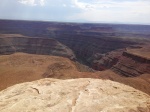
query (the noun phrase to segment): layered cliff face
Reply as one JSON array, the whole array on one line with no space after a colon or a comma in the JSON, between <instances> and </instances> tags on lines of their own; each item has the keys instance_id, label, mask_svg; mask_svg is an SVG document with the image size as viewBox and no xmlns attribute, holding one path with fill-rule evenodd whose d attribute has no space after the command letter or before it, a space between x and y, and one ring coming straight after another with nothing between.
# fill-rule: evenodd
<instances>
[{"instance_id":1,"label":"layered cliff face","mask_svg":"<svg viewBox=\"0 0 150 112\"><path fill-rule=\"evenodd\" d=\"M37 81L20 84L10 87L5 90L0 92L0 108L1 112L21 112L19 111L26 112L28 111L33 112L56 112L54 111L61 112L107 112L124 112L122 111L129 112L133 111L140 112L149 112L150 110L150 96L140 91L136 90L133 88L122 84L107 80L93 79L74 79L68 80L46 79L42 79L44 80L39 80Z\"/></svg>"},{"instance_id":2,"label":"layered cliff face","mask_svg":"<svg viewBox=\"0 0 150 112\"><path fill-rule=\"evenodd\" d=\"M102 71L102 70L111 69L120 74L124 76L131 77L133 77L138 76L145 73L150 73L150 53L149 49L150 47L148 44L147 46L143 46L139 48L131 48L116 50L108 53L104 55L102 55L98 54L92 57L89 61L94 69Z\"/></svg>"},{"instance_id":3,"label":"layered cliff face","mask_svg":"<svg viewBox=\"0 0 150 112\"><path fill-rule=\"evenodd\" d=\"M72 50L68 48L68 47L53 39L48 38L44 38L28 37L19 35L11 34L1 34L0 37L0 54L2 55L7 54L11 54L17 52L21 52L33 54L37 54L50 55L54 55L59 56L66 57L70 59L75 59L75 56Z\"/></svg>"},{"instance_id":4,"label":"layered cliff face","mask_svg":"<svg viewBox=\"0 0 150 112\"><path fill-rule=\"evenodd\" d=\"M119 60L119 62L114 66L111 68L120 74L128 77L133 77L138 76L145 73L150 73L150 60L146 58L142 57L132 54L131 54L127 52L123 52L123 54Z\"/></svg>"}]
</instances>

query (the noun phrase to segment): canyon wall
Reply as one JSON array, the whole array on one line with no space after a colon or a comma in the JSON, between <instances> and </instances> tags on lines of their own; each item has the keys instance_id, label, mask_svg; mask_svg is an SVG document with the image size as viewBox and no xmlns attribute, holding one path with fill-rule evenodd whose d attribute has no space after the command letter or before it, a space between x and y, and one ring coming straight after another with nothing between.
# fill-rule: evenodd
<instances>
[{"instance_id":1,"label":"canyon wall","mask_svg":"<svg viewBox=\"0 0 150 112\"><path fill-rule=\"evenodd\" d=\"M129 52L123 52L123 54L122 55L126 57L133 58L131 59L141 63L145 63L150 64L150 58L148 57L144 57L137 55L134 54Z\"/></svg>"},{"instance_id":2,"label":"canyon wall","mask_svg":"<svg viewBox=\"0 0 150 112\"><path fill-rule=\"evenodd\" d=\"M11 54L17 52L21 52L33 54L37 54L50 55L61 56L66 57L73 60L74 58L75 60L75 56L72 50L68 48L68 47L53 39L45 38L39 38L25 37L21 36L23 37L17 37L14 35L11 37L7 37L8 35L5 37L2 37L6 35L1 35L0 40L0 54L2 55L7 54Z\"/></svg>"},{"instance_id":3,"label":"canyon wall","mask_svg":"<svg viewBox=\"0 0 150 112\"><path fill-rule=\"evenodd\" d=\"M148 58L139 56L140 55L135 55L131 53L128 53L125 49L121 49L119 50L113 51L106 54L102 56L101 54L99 57L99 54L96 58L96 56L91 59L90 62L92 66L92 68L96 69L97 70L103 71L104 70L111 69L117 73L121 75L129 77L133 77L141 75L141 74L150 73L150 60ZM100 58L97 58L98 57Z\"/></svg>"}]
</instances>

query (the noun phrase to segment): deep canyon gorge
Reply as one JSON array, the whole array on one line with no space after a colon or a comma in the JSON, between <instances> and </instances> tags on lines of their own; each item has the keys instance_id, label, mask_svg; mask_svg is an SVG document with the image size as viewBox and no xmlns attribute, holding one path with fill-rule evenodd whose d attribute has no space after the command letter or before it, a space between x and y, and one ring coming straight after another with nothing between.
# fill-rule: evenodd
<instances>
[{"instance_id":1,"label":"deep canyon gorge","mask_svg":"<svg viewBox=\"0 0 150 112\"><path fill-rule=\"evenodd\" d=\"M6 37L1 39L0 44L0 54L4 54L17 52L21 52L35 54L40 54L53 55L67 57L73 60L79 61L79 62L88 66L96 70L101 70L111 69L118 72L123 75L128 76L137 76L146 73L150 73L150 56L149 51L150 45L149 47L150 38L149 40L150 32L150 26L146 25L129 25L97 24L90 24L68 23L49 22L27 21L15 21L1 20L0 25L4 27L0 28L1 37ZM129 51L135 50L135 52L141 51L141 53L135 55L135 54ZM143 53L147 53L148 55L142 56ZM142 62L142 68L140 66Z\"/></svg>"}]
</instances>

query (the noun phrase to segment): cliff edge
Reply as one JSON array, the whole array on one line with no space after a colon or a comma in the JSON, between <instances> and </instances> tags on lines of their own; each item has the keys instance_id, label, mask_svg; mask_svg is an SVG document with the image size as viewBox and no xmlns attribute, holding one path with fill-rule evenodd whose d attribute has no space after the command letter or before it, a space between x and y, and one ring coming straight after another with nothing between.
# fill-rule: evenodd
<instances>
[{"instance_id":1,"label":"cliff edge","mask_svg":"<svg viewBox=\"0 0 150 112\"><path fill-rule=\"evenodd\" d=\"M1 112L28 112L26 111L35 112L124 112L149 112L150 110L150 96L146 94L131 87L115 82L109 80L105 80L85 78L86 79L71 79L67 80L49 79L44 79L32 82L30 82L19 84L16 85L8 88L0 92L0 108Z\"/></svg>"}]
</instances>

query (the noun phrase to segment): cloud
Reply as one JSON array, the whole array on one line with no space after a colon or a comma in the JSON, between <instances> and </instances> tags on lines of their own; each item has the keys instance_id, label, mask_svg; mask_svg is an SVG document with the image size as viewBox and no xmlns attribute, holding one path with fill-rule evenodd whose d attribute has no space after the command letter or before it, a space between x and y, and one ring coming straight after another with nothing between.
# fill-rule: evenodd
<instances>
[{"instance_id":1,"label":"cloud","mask_svg":"<svg viewBox=\"0 0 150 112\"><path fill-rule=\"evenodd\" d=\"M39 2L41 6L44 6L45 4L45 0L40 0Z\"/></svg>"},{"instance_id":2,"label":"cloud","mask_svg":"<svg viewBox=\"0 0 150 112\"><path fill-rule=\"evenodd\" d=\"M27 5L34 6L39 5L43 6L45 4L45 0L19 0L18 2L22 4Z\"/></svg>"},{"instance_id":3,"label":"cloud","mask_svg":"<svg viewBox=\"0 0 150 112\"><path fill-rule=\"evenodd\" d=\"M36 20L63 21L67 21L72 22L70 21L77 22L107 22L112 23L110 22L130 23L134 23L134 22L142 24L150 24L150 0L1 0L0 7L0 18L3 19L19 19Z\"/></svg>"},{"instance_id":4,"label":"cloud","mask_svg":"<svg viewBox=\"0 0 150 112\"><path fill-rule=\"evenodd\" d=\"M35 0L19 0L18 2L22 4L34 6L38 4L35 4Z\"/></svg>"},{"instance_id":5,"label":"cloud","mask_svg":"<svg viewBox=\"0 0 150 112\"><path fill-rule=\"evenodd\" d=\"M75 20L80 18L81 20L95 22L118 22L135 23L133 22L142 23L150 23L150 1L148 0L143 1L141 0L121 0L123 1L117 0L93 0L92 2L86 3L85 0L82 0L82 2L78 0L73 0L75 5L82 10L81 12L70 16L69 19Z\"/></svg>"},{"instance_id":6,"label":"cloud","mask_svg":"<svg viewBox=\"0 0 150 112\"><path fill-rule=\"evenodd\" d=\"M63 7L67 7L67 5L65 4L63 4Z\"/></svg>"},{"instance_id":7,"label":"cloud","mask_svg":"<svg viewBox=\"0 0 150 112\"><path fill-rule=\"evenodd\" d=\"M85 2L81 2L77 0L72 0L72 4L73 3L75 7L85 10L88 10L94 8L94 5L90 3Z\"/></svg>"}]
</instances>

